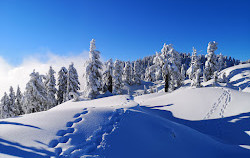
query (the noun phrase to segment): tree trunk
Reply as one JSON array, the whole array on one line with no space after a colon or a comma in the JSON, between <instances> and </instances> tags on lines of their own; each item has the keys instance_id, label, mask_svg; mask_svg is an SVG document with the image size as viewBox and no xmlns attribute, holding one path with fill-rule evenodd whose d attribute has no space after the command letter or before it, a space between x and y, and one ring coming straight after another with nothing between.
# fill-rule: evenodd
<instances>
[{"instance_id":1,"label":"tree trunk","mask_svg":"<svg viewBox=\"0 0 250 158\"><path fill-rule=\"evenodd\" d=\"M165 92L168 92L169 82L169 75L167 74L165 78Z\"/></svg>"},{"instance_id":2,"label":"tree trunk","mask_svg":"<svg viewBox=\"0 0 250 158\"><path fill-rule=\"evenodd\" d=\"M112 88L112 77L110 75L109 80L109 84L108 89L112 94L113 89Z\"/></svg>"}]
</instances>

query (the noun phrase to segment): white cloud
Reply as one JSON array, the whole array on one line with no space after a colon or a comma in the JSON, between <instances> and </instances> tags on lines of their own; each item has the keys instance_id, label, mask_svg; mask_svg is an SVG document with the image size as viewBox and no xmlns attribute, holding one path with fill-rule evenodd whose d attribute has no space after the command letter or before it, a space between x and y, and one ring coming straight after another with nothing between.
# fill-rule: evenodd
<instances>
[{"instance_id":1,"label":"white cloud","mask_svg":"<svg viewBox=\"0 0 250 158\"><path fill-rule=\"evenodd\" d=\"M63 56L56 55L50 52L47 52L43 54L42 58L37 56L35 57L29 56L31 57L26 57L23 61L19 66L13 66L8 63L0 56L0 97L2 97L4 92L9 92L9 86L13 86L16 91L17 86L18 84L20 86L22 93L25 89L26 84L29 80L29 75L34 69L41 74L46 74L49 68L49 66L52 66L55 71L58 72L62 66L68 68L69 64L74 63L74 65L78 72L79 78L79 80L81 84L81 89L83 88L84 80L82 76L83 76L84 68L84 64L88 56L88 53L89 52L85 51L79 55ZM57 73L55 77L57 78ZM46 59L46 61L43 60Z\"/></svg>"}]
</instances>

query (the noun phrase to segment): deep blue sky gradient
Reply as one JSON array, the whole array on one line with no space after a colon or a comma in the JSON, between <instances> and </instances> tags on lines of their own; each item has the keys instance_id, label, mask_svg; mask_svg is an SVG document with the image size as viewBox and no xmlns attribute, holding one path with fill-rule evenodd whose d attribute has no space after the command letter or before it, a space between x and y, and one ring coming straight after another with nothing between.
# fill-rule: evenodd
<instances>
[{"instance_id":1,"label":"deep blue sky gradient","mask_svg":"<svg viewBox=\"0 0 250 158\"><path fill-rule=\"evenodd\" d=\"M78 54L85 50L89 50L89 41L95 37L97 48L101 51L101 55L104 59L115 58L126 60L132 60L153 54L162 48L163 43L172 43L178 52L191 52L194 45L200 53L205 54L208 41L216 40L219 44L217 54L222 53L243 60L250 59L250 0L195 0L191 1L183 0L153 0L149 1L143 0L69 0L0 0L0 55L11 63L15 65L19 64L23 58L35 53L43 53L49 50L55 54L62 55Z\"/></svg>"}]
</instances>

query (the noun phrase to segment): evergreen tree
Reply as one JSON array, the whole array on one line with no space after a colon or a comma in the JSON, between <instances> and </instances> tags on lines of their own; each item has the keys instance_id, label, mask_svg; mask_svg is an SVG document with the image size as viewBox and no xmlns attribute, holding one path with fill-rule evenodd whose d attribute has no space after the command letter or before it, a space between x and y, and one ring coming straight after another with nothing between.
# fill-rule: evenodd
<instances>
[{"instance_id":1,"label":"evergreen tree","mask_svg":"<svg viewBox=\"0 0 250 158\"><path fill-rule=\"evenodd\" d=\"M191 57L191 61L189 69L187 70L187 74L188 74L190 79L192 80L192 79L196 78L195 75L197 70L200 69L201 64L200 61L200 57L197 56L197 51L193 46L193 52Z\"/></svg>"},{"instance_id":2,"label":"evergreen tree","mask_svg":"<svg viewBox=\"0 0 250 158\"><path fill-rule=\"evenodd\" d=\"M15 102L16 98L15 93L12 86L11 86L9 90L9 105L8 110L9 108L9 113L10 117L13 117L18 115L17 110L15 104Z\"/></svg>"},{"instance_id":3,"label":"evergreen tree","mask_svg":"<svg viewBox=\"0 0 250 158\"><path fill-rule=\"evenodd\" d=\"M218 73L219 72L215 71L213 76L214 82L213 81L213 86L215 86L218 81Z\"/></svg>"},{"instance_id":4,"label":"evergreen tree","mask_svg":"<svg viewBox=\"0 0 250 158\"><path fill-rule=\"evenodd\" d=\"M133 77L133 82L136 84L140 84L141 83L140 76L140 68L139 63L140 62L136 61L134 63L134 69L133 74L134 72Z\"/></svg>"},{"instance_id":5,"label":"evergreen tree","mask_svg":"<svg viewBox=\"0 0 250 158\"><path fill-rule=\"evenodd\" d=\"M80 83L78 79L78 75L77 71L74 67L74 65L72 62L69 66L67 76L67 87L66 96L66 100L68 100L72 99L72 96L69 95L70 92L73 92L77 94L79 93L76 91L80 90L80 86L79 88Z\"/></svg>"},{"instance_id":6,"label":"evergreen tree","mask_svg":"<svg viewBox=\"0 0 250 158\"><path fill-rule=\"evenodd\" d=\"M102 68L102 63L100 60L100 52L96 50L95 41L93 38L92 41L90 43L89 60L86 67L86 75L85 73L86 80L87 96L90 98L94 98L98 95L100 90L101 90L102 86L102 80L101 82L102 76L101 72Z\"/></svg>"},{"instance_id":7,"label":"evergreen tree","mask_svg":"<svg viewBox=\"0 0 250 158\"><path fill-rule=\"evenodd\" d=\"M218 69L217 64L217 58L214 52L215 52L216 49L217 51L217 44L214 40L213 42L209 42L207 49L207 53L206 58L207 60L205 64L205 72L207 73L205 73L207 80L211 80L209 79L213 78L214 72Z\"/></svg>"},{"instance_id":8,"label":"evergreen tree","mask_svg":"<svg viewBox=\"0 0 250 158\"><path fill-rule=\"evenodd\" d=\"M220 52L218 59L218 71L221 71L224 67L224 58L222 54Z\"/></svg>"},{"instance_id":9,"label":"evergreen tree","mask_svg":"<svg viewBox=\"0 0 250 158\"><path fill-rule=\"evenodd\" d=\"M153 65L151 66L146 68L145 75L145 79L146 81L150 81L151 82L156 81L156 77L155 76L156 74L155 69L156 71L155 67L157 66Z\"/></svg>"},{"instance_id":10,"label":"evergreen tree","mask_svg":"<svg viewBox=\"0 0 250 158\"><path fill-rule=\"evenodd\" d=\"M23 96L20 90L20 89L19 85L17 88L16 95L16 99L15 104L17 111L17 115L22 115L26 112L24 112L22 102Z\"/></svg>"},{"instance_id":11,"label":"evergreen tree","mask_svg":"<svg viewBox=\"0 0 250 158\"><path fill-rule=\"evenodd\" d=\"M171 90L175 90L177 87L181 86L182 82L181 71L181 57L179 53L173 48L171 44L169 45L164 44L164 45L161 51L161 56L164 60L164 64L162 67L163 71L163 75L162 75L165 81L165 91L169 91L167 89Z\"/></svg>"},{"instance_id":12,"label":"evergreen tree","mask_svg":"<svg viewBox=\"0 0 250 158\"><path fill-rule=\"evenodd\" d=\"M189 69L187 70L187 74L188 74L190 79L192 80L192 84L190 85L198 87L200 86L200 82L201 68L200 70L201 64L200 59L202 59L198 56L197 55L197 51L194 47L193 50L193 52L191 57L191 61ZM200 72L197 72L198 71Z\"/></svg>"},{"instance_id":13,"label":"evergreen tree","mask_svg":"<svg viewBox=\"0 0 250 158\"><path fill-rule=\"evenodd\" d=\"M66 100L65 96L66 98L67 88L67 76L68 70L64 67L62 67L58 73L58 81L57 86L58 84L57 99L57 104L60 104L66 101Z\"/></svg>"},{"instance_id":14,"label":"evergreen tree","mask_svg":"<svg viewBox=\"0 0 250 158\"><path fill-rule=\"evenodd\" d=\"M164 91L167 92L168 92L169 87L170 77L169 73L170 69L169 67L170 67L168 63L168 60L166 59L164 64L162 68L162 74L164 82Z\"/></svg>"},{"instance_id":15,"label":"evergreen tree","mask_svg":"<svg viewBox=\"0 0 250 158\"><path fill-rule=\"evenodd\" d=\"M49 109L55 106L56 104L56 100L55 95L57 91L56 87L55 89L56 84L55 75L54 77L55 72L52 68L51 65L48 72L47 76L46 74L45 85L47 93L48 105L47 109Z\"/></svg>"},{"instance_id":16,"label":"evergreen tree","mask_svg":"<svg viewBox=\"0 0 250 158\"><path fill-rule=\"evenodd\" d=\"M114 73L113 80L113 93L116 94L122 94L122 89L123 85L122 76L123 69L120 61L118 60L116 60L114 64L114 68L113 72L114 70L113 75Z\"/></svg>"},{"instance_id":17,"label":"evergreen tree","mask_svg":"<svg viewBox=\"0 0 250 158\"><path fill-rule=\"evenodd\" d=\"M194 77L193 78L191 85L192 86L194 86L198 88L201 87L201 78L200 80L201 74L201 69L199 68L200 69L196 70L194 75L196 76Z\"/></svg>"},{"instance_id":18,"label":"evergreen tree","mask_svg":"<svg viewBox=\"0 0 250 158\"><path fill-rule=\"evenodd\" d=\"M47 109L48 105L48 101L46 89L44 84L42 80L42 75L38 75L40 74L34 70L30 75L30 79L28 83L26 85L26 90L24 96L23 102L23 106L25 113L31 113L43 111Z\"/></svg>"},{"instance_id":19,"label":"evergreen tree","mask_svg":"<svg viewBox=\"0 0 250 158\"><path fill-rule=\"evenodd\" d=\"M112 84L113 80L113 60L111 59L109 60L105 63L105 70L103 74L103 91L106 92L107 90L111 92L112 94L113 88Z\"/></svg>"},{"instance_id":20,"label":"evergreen tree","mask_svg":"<svg viewBox=\"0 0 250 158\"><path fill-rule=\"evenodd\" d=\"M154 58L153 62L155 66L155 70L156 68L155 73L155 79L157 80L161 80L162 78L162 67L164 63L164 60L160 54L161 53L157 53L156 51L156 56Z\"/></svg>"},{"instance_id":21,"label":"evergreen tree","mask_svg":"<svg viewBox=\"0 0 250 158\"><path fill-rule=\"evenodd\" d=\"M206 70L204 66L203 68L203 82L207 82L206 74Z\"/></svg>"},{"instance_id":22,"label":"evergreen tree","mask_svg":"<svg viewBox=\"0 0 250 158\"><path fill-rule=\"evenodd\" d=\"M185 80L186 76L186 72L184 66L185 68L184 64L182 64L181 71L181 75L183 82Z\"/></svg>"},{"instance_id":23,"label":"evergreen tree","mask_svg":"<svg viewBox=\"0 0 250 158\"><path fill-rule=\"evenodd\" d=\"M2 119L11 117L10 112L10 108L9 110L10 106L10 102L9 97L5 91L3 98L2 96L1 101L1 107L0 105L1 109L1 117L0 118L2 118Z\"/></svg>"},{"instance_id":24,"label":"evergreen tree","mask_svg":"<svg viewBox=\"0 0 250 158\"><path fill-rule=\"evenodd\" d=\"M127 83L128 85L132 85L132 78L131 73L132 75L131 69L131 65L129 61L128 60L125 64L125 66L123 72L123 81Z\"/></svg>"}]
</instances>

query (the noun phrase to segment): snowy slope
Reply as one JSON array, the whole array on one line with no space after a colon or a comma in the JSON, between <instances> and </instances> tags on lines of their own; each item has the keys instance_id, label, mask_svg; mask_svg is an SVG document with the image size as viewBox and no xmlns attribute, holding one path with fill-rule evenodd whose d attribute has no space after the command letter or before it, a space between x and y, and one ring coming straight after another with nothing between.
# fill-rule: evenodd
<instances>
[{"instance_id":1,"label":"snowy slope","mask_svg":"<svg viewBox=\"0 0 250 158\"><path fill-rule=\"evenodd\" d=\"M53 108L48 111L25 115L19 117L0 120L0 157L6 158L11 157L30 157L34 158L45 157L77 157L136 158L159 158L172 157L209 158L250 157L250 137L250 93L247 93L235 90L238 85L233 81L238 80L248 80L249 71L250 65L242 67L236 67L225 70L230 79L230 89L227 85L216 87L209 87L199 88L183 87L171 93L167 93L161 92L134 97L127 95L112 96L93 100L85 100L77 102L69 101ZM144 86L139 86L132 90L139 92ZM156 84L155 87L161 88L160 82L158 87ZM239 74L245 74L246 76L239 76ZM145 83L148 86L153 84Z\"/></svg>"}]
</instances>

